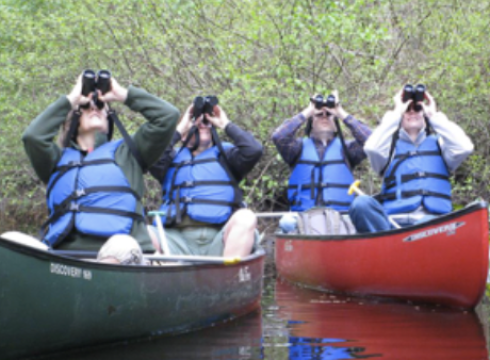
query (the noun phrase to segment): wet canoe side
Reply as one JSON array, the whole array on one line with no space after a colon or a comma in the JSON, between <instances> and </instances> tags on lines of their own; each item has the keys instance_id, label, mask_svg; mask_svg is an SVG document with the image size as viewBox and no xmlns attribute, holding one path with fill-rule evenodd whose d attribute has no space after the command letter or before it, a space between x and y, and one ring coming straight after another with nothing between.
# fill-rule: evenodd
<instances>
[{"instance_id":1,"label":"wet canoe side","mask_svg":"<svg viewBox=\"0 0 490 360\"><path fill-rule=\"evenodd\" d=\"M91 345L166 334L175 334L212 325L217 322L229 320L252 311L260 306L264 260L265 254L262 249L235 265L193 264L154 267L109 265L73 259L26 247L0 238L0 325L0 353L3 358L11 358Z\"/></svg>"},{"instance_id":2,"label":"wet canoe side","mask_svg":"<svg viewBox=\"0 0 490 360\"><path fill-rule=\"evenodd\" d=\"M401 229L373 234L359 234L347 236L332 236L276 235L276 266L279 275L288 281L321 290L363 295L385 296L407 300L435 303L457 307L472 308L476 306L484 294L488 269L488 211L486 202L479 202L459 211L438 218L426 223Z\"/></svg>"}]
</instances>

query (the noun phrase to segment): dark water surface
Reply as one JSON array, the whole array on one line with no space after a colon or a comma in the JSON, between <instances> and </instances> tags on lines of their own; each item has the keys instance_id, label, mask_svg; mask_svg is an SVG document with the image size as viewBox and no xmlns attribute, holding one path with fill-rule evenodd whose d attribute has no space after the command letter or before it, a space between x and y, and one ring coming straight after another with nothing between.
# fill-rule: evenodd
<instances>
[{"instance_id":1,"label":"dark water surface","mask_svg":"<svg viewBox=\"0 0 490 360\"><path fill-rule=\"evenodd\" d=\"M119 359L281 359L448 359L467 360L488 359L488 305L480 307L477 312L468 312L443 308L332 295L296 287L276 279L271 258L269 256L264 281L264 289L261 310L237 320L211 328L179 336L156 339L149 341L94 349L81 353L59 355L58 359Z\"/></svg>"}]
</instances>

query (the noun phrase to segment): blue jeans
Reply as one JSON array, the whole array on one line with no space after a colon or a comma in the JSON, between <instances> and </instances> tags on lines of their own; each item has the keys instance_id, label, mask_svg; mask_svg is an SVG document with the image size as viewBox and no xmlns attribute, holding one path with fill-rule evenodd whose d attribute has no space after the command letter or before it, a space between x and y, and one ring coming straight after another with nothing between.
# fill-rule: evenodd
<instances>
[{"instance_id":1,"label":"blue jeans","mask_svg":"<svg viewBox=\"0 0 490 360\"><path fill-rule=\"evenodd\" d=\"M390 222L388 216L379 202L370 196L362 195L355 198L350 207L349 212L350 218L358 233L366 233L390 230L395 228ZM427 214L421 219L413 223L400 224L402 227L414 224L418 224L424 222L434 219L436 215Z\"/></svg>"},{"instance_id":2,"label":"blue jeans","mask_svg":"<svg viewBox=\"0 0 490 360\"><path fill-rule=\"evenodd\" d=\"M376 200L370 196L362 195L355 198L350 207L349 212L350 217L358 233L368 233L389 230L395 228L391 224L381 204Z\"/></svg>"}]
</instances>

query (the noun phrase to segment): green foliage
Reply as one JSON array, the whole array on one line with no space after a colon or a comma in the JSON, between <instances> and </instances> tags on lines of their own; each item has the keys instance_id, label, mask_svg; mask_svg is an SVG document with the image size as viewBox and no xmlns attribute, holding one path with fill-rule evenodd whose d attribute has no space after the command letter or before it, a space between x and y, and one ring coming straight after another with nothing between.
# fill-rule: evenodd
<instances>
[{"instance_id":1,"label":"green foliage","mask_svg":"<svg viewBox=\"0 0 490 360\"><path fill-rule=\"evenodd\" d=\"M249 206L259 210L279 209L285 204L284 193L289 170L279 157L270 139L274 128L306 107L310 94L338 89L345 109L375 127L385 111L391 108L393 95L406 82L424 82L436 98L439 108L468 132L476 144L476 152L457 173L454 181L456 201L462 204L479 196L487 198L490 191L486 181L489 170L486 160L490 153L488 123L490 85L489 68L490 48L486 42L490 4L481 1L425 0L383 2L378 0L337 1L217 0L200 1L184 0L119 0L74 2L58 0L0 0L0 77L3 81L0 96L0 112L2 119L0 130L0 162L2 211L24 222L25 214L35 212L40 219L44 216L44 187L36 178L24 154L20 139L22 133L33 118L58 97L68 93L84 68L109 68L122 85L133 84L147 89L184 110L196 94L216 94L231 120L252 131L266 147L262 161L242 183ZM379 181L364 163L356 175L363 179L363 188L372 192L379 191ZM120 106L121 117L131 132L144 120ZM156 183L148 179L148 207L158 203L159 191Z\"/></svg>"}]
</instances>

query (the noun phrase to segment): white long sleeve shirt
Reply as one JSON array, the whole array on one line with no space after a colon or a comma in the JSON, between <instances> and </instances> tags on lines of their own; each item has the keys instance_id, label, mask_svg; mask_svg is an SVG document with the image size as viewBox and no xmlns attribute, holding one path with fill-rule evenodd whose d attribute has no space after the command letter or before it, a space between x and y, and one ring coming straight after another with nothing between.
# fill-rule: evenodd
<instances>
[{"instance_id":1,"label":"white long sleeve shirt","mask_svg":"<svg viewBox=\"0 0 490 360\"><path fill-rule=\"evenodd\" d=\"M445 114L441 112L437 112L429 121L433 129L439 136L439 143L443 157L450 172L454 172L460 165L474 150L474 146L471 140L465 133L462 128L452 121L449 121ZM389 161L390 152L393 136L399 127L401 120L400 116L393 111L389 111L384 116L381 123L372 133L365 144L364 149L373 169L381 176L381 172ZM407 132L401 128L399 138L412 143L417 146L425 140L426 136L425 128L422 128L414 142L413 142Z\"/></svg>"},{"instance_id":2,"label":"white long sleeve shirt","mask_svg":"<svg viewBox=\"0 0 490 360\"><path fill-rule=\"evenodd\" d=\"M443 157L448 168L451 173L455 171L460 165L474 150L474 146L471 140L465 133L456 123L449 121L445 114L441 112L437 112L429 121L433 129L439 136L439 143ZM385 175L381 173L391 159L389 159L393 136L398 129L401 121L400 115L392 111L388 111L384 116L380 125L373 131L371 135L365 143L364 150L370 162L372 167L380 176ZM400 225L408 225L420 220L429 213L421 206L413 212L406 214L398 214L389 216ZM399 139L410 142L417 146L425 140L426 136L425 126L419 133L414 142L404 129L400 127Z\"/></svg>"}]
</instances>

